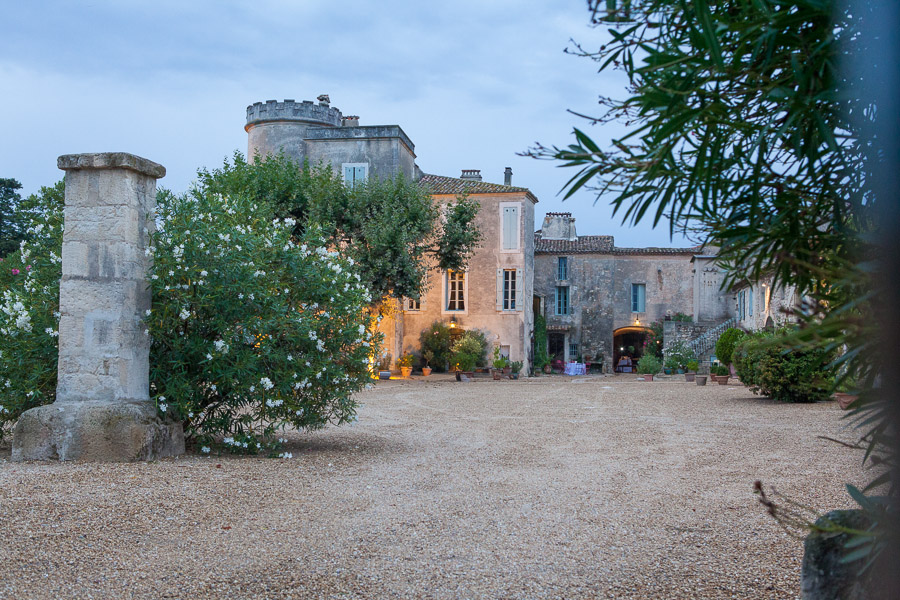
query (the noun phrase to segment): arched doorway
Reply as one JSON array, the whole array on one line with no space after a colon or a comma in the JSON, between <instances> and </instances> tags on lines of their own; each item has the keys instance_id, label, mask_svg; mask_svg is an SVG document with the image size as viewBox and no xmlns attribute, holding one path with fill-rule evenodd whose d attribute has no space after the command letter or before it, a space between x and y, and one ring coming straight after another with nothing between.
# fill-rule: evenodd
<instances>
[{"instance_id":1,"label":"arched doorway","mask_svg":"<svg viewBox=\"0 0 900 600\"><path fill-rule=\"evenodd\" d=\"M627 356L631 357L634 366L642 355L647 337L651 330L649 328L634 326L629 326L618 329L614 331L613 348L613 367L617 366L620 360L623 356Z\"/></svg>"}]
</instances>

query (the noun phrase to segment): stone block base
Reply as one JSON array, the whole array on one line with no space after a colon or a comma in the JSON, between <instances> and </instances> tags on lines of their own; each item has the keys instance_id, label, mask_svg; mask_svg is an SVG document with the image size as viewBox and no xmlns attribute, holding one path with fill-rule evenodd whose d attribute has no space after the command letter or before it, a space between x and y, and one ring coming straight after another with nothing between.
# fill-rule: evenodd
<instances>
[{"instance_id":1,"label":"stone block base","mask_svg":"<svg viewBox=\"0 0 900 600\"><path fill-rule=\"evenodd\" d=\"M32 408L20 416L13 433L12 461L37 460L70 460L104 462L121 462L150 460L183 454L185 446L182 425L178 422L163 422L157 415L156 408L149 402L117 403L83 402L64 402Z\"/></svg>"}]
</instances>

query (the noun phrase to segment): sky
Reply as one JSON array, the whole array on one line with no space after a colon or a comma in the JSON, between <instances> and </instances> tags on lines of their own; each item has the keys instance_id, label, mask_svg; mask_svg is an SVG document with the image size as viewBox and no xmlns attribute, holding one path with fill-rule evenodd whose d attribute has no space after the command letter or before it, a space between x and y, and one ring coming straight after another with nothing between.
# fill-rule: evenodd
<instances>
[{"instance_id":1,"label":"sky","mask_svg":"<svg viewBox=\"0 0 900 600\"><path fill-rule=\"evenodd\" d=\"M527 187L541 200L536 207L537 228L546 212L572 212L580 235L614 235L617 246L693 246L682 237L669 238L668 225L624 227L605 199L584 190L563 203L560 190L575 171L518 154L537 144L563 146L571 143L573 126L584 129L603 147L626 131L617 125L592 126L570 112L599 115L598 96L624 94L625 82L620 73L597 73L597 63L564 53L574 39L589 49L601 45L604 31L590 27L586 3L580 0L505 0L437 2L386 0L375 2L302 0L208 1L152 1L108 0L27 2L0 0L0 111L1 115L0 176L18 179L29 194L62 178L55 159L69 153L127 151L165 165L168 174L158 184L177 192L187 190L199 167L218 167L237 150L247 153L246 106L255 102L276 99L314 100L323 93L346 115L360 115L360 125L400 125L416 146L417 164L427 173L458 177L462 169L481 169L484 180L502 183L504 167L512 167L514 185Z\"/></svg>"}]
</instances>

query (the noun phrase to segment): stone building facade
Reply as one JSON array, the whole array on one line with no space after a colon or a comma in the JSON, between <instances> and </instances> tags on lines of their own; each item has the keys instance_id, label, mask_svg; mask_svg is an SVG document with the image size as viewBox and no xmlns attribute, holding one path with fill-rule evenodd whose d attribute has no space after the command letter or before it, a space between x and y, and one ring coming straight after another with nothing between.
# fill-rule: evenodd
<instances>
[{"instance_id":1,"label":"stone building facade","mask_svg":"<svg viewBox=\"0 0 900 600\"><path fill-rule=\"evenodd\" d=\"M628 349L641 343L647 334L649 324L682 313L693 317L695 312L695 288L693 259L699 252L699 248L628 248L616 247L612 236L578 236L571 213L547 213L541 230L535 233L535 302L547 319L549 353L564 362L588 355L593 363L602 363L603 371L610 372L623 354L639 355L642 348Z\"/></svg>"},{"instance_id":2,"label":"stone building facade","mask_svg":"<svg viewBox=\"0 0 900 600\"><path fill-rule=\"evenodd\" d=\"M263 156L281 151L300 163L329 163L348 182L375 177L393 177L399 174L416 180L429 188L436 203L444 205L454 202L458 195L465 194L481 206L475 223L483 235L482 245L471 255L467 273L430 271L425 294L417 301L403 299L379 326L385 337L385 347L395 363L403 353L419 351L419 334L437 320L450 324L459 330L478 329L484 332L489 342L512 360L524 362L526 370L531 365L531 338L533 331L534 207L538 200L528 189L511 185L511 168L504 173L504 185L483 181L479 170L466 170L457 178L423 173L415 163L415 145L398 125L359 126L359 117L345 117L323 94L317 104L290 100L255 103L247 108L248 157Z\"/></svg>"}]
</instances>

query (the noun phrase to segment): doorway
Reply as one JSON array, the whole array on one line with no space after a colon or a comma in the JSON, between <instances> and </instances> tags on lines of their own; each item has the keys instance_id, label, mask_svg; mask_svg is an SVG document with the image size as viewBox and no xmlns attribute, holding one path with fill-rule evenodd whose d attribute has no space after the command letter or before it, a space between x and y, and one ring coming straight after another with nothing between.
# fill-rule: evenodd
<instances>
[{"instance_id":1,"label":"doorway","mask_svg":"<svg viewBox=\"0 0 900 600\"><path fill-rule=\"evenodd\" d=\"M548 332L548 352L551 362L555 362L556 360L563 361L565 360L565 334L562 332Z\"/></svg>"},{"instance_id":2,"label":"doorway","mask_svg":"<svg viewBox=\"0 0 900 600\"><path fill-rule=\"evenodd\" d=\"M618 329L614 331L613 350L613 365L618 366L622 357L629 357L633 367L644 353L644 347L650 330L647 328L631 326Z\"/></svg>"}]
</instances>

